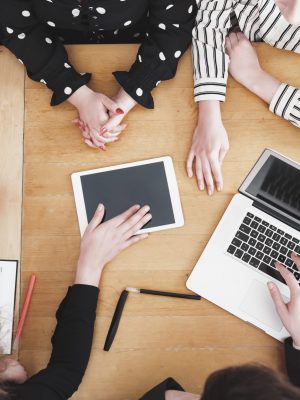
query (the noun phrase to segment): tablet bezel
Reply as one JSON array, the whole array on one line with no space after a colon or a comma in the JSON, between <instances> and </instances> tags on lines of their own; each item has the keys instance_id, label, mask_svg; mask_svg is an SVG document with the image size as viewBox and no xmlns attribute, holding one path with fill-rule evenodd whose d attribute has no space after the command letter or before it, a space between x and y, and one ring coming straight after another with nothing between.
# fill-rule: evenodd
<instances>
[{"instance_id":1,"label":"tablet bezel","mask_svg":"<svg viewBox=\"0 0 300 400\"><path fill-rule=\"evenodd\" d=\"M169 192L174 216L175 221L174 223L145 229L138 231L137 234L143 233L147 233L180 227L184 225L184 220L178 187L173 162L171 156L165 156L163 157L155 158L146 160L128 163L107 167L79 172L73 173L71 177L74 195L77 214L81 236L83 236L85 230L88 224L87 214L84 199L81 181L81 177L86 175L128 168L137 166L146 165L163 162L165 170Z\"/></svg>"}]
</instances>

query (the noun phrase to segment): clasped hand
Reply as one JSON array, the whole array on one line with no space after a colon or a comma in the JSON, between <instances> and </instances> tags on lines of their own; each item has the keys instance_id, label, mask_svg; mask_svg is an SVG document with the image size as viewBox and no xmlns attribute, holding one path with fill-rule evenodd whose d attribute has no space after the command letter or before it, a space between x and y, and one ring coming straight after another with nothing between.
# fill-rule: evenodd
<instances>
[{"instance_id":1,"label":"clasped hand","mask_svg":"<svg viewBox=\"0 0 300 400\"><path fill-rule=\"evenodd\" d=\"M81 129L84 142L89 146L93 148L98 148L104 151L106 144L115 142L119 140L118 136L128 125L122 122L123 118L136 103L123 89L120 90L116 97L112 99L101 93L95 92L86 86L82 86L67 100L76 107L79 113L79 117L72 121Z\"/></svg>"}]
</instances>

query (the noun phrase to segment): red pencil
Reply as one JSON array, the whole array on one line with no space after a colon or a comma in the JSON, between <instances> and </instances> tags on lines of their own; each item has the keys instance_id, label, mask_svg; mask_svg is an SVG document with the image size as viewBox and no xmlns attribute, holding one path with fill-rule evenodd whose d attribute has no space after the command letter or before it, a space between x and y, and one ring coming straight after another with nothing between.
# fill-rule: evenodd
<instances>
[{"instance_id":1,"label":"red pencil","mask_svg":"<svg viewBox=\"0 0 300 400\"><path fill-rule=\"evenodd\" d=\"M32 296L36 280L36 275L34 274L33 273L30 279L29 285L21 314L21 316L18 325L14 342L13 346L13 350L15 350L18 348L19 340L21 336L24 324L27 316L28 310Z\"/></svg>"}]
</instances>

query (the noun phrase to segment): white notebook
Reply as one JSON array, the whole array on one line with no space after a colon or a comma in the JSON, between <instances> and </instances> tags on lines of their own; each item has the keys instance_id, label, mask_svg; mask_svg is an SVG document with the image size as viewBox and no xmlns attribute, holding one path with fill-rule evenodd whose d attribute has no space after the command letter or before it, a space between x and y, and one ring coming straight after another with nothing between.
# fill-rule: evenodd
<instances>
[{"instance_id":1,"label":"white notebook","mask_svg":"<svg viewBox=\"0 0 300 400\"><path fill-rule=\"evenodd\" d=\"M14 315L15 300L16 296L16 291L17 273L18 261L12 260L0 260L0 354L11 354L12 348L13 325Z\"/></svg>"}]
</instances>

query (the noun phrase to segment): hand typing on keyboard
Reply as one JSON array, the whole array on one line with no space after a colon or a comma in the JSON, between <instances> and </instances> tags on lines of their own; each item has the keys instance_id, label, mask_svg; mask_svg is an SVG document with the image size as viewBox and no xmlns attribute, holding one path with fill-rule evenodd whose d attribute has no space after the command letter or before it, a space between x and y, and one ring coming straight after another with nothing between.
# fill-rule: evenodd
<instances>
[{"instance_id":1,"label":"hand typing on keyboard","mask_svg":"<svg viewBox=\"0 0 300 400\"><path fill-rule=\"evenodd\" d=\"M274 303L278 314L283 324L291 336L293 340L294 345L300 348L300 287L298 282L292 272L291 272L285 267L281 264L277 262L276 264L276 268L286 282L290 290L290 303L285 304L283 300L277 285L272 282L268 282L268 286ZM291 257L300 272L300 257L293 253L292 252Z\"/></svg>"}]
</instances>

